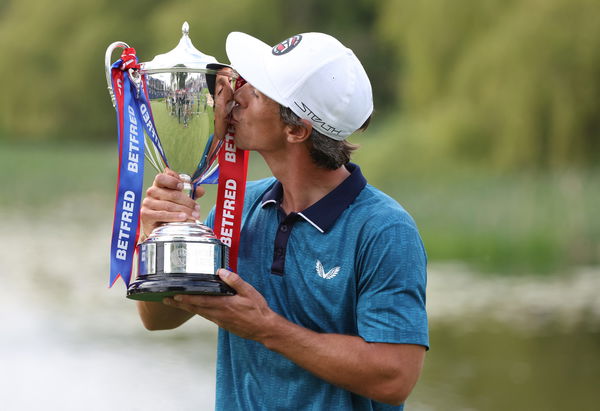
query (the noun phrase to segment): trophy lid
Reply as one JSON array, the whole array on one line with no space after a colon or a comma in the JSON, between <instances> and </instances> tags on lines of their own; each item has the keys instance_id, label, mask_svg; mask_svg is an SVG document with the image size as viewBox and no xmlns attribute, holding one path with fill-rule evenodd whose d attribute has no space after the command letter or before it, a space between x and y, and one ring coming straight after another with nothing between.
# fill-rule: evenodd
<instances>
[{"instance_id":1,"label":"trophy lid","mask_svg":"<svg viewBox=\"0 0 600 411\"><path fill-rule=\"evenodd\" d=\"M213 56L207 55L201 52L194 47L189 36L189 24L185 21L182 26L182 36L177 47L166 53L157 55L149 62L142 63L142 70L148 72L158 72L179 71L183 68L192 71L198 70L213 69L221 67L228 67L227 65L219 63Z\"/></svg>"}]
</instances>

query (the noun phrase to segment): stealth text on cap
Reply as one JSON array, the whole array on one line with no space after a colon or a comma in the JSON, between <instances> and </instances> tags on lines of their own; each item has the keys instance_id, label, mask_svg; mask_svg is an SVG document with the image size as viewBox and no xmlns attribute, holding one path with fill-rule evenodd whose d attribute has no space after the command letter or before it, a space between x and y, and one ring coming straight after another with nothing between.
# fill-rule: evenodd
<instances>
[{"instance_id":1,"label":"stealth text on cap","mask_svg":"<svg viewBox=\"0 0 600 411\"><path fill-rule=\"evenodd\" d=\"M294 103L301 111L307 115L309 119L313 122L314 125L318 126L326 132L333 134L338 135L344 130L337 129L333 126L328 124L313 112L306 104L302 102L298 103L299 102L294 101Z\"/></svg>"}]
</instances>

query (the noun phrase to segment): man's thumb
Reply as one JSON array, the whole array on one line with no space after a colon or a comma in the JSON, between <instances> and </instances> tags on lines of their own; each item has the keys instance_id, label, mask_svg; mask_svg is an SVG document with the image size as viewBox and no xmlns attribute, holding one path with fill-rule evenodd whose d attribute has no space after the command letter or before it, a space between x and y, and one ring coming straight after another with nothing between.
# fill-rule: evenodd
<instances>
[{"instance_id":1,"label":"man's thumb","mask_svg":"<svg viewBox=\"0 0 600 411\"><path fill-rule=\"evenodd\" d=\"M228 285L238 292L242 291L243 287L244 287L245 283L238 274L225 269L219 269L218 272L219 277Z\"/></svg>"}]
</instances>

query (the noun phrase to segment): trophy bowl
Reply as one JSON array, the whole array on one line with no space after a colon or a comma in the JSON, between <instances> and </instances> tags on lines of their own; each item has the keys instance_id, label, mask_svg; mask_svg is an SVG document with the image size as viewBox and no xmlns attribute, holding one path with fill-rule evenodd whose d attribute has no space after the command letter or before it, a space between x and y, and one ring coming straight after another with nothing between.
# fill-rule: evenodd
<instances>
[{"instance_id":1,"label":"trophy bowl","mask_svg":"<svg viewBox=\"0 0 600 411\"><path fill-rule=\"evenodd\" d=\"M214 57L203 54L194 47L189 37L189 26L187 22L182 26L182 37L177 47L168 53L158 55L148 62L141 63L138 70L129 73L139 92L145 92L158 137L159 146L145 134L145 155L148 162L160 173L168 167L179 174L184 182L184 190L192 197L196 186L201 183L214 183L218 168L218 152L224 139L215 132L215 98L214 94L216 81L227 81L233 90L237 76L227 65L218 63ZM138 246L137 277L128 287L127 297L135 300L160 301L164 298L178 294L234 295L235 291L221 281L216 273L219 268L228 268L228 247L219 240L210 228L198 222L165 223L154 230ZM106 52L107 81L110 79L110 58L115 47L127 48L127 43L117 42L110 45ZM115 105L113 90L109 80L109 91Z\"/></svg>"}]
</instances>

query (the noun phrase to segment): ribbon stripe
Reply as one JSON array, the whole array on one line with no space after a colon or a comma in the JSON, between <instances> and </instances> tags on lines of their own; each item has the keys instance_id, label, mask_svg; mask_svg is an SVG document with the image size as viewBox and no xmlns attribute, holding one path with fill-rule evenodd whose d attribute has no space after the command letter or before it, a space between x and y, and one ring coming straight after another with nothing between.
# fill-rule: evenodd
<instances>
[{"instance_id":1,"label":"ribbon stripe","mask_svg":"<svg viewBox=\"0 0 600 411\"><path fill-rule=\"evenodd\" d=\"M144 119L144 128L147 134L158 151L166 167L169 167L169 164L156 129L154 118L152 114L151 108L148 102L150 101L147 89L147 83L144 75L142 78L142 84L144 93L140 93L139 109Z\"/></svg>"},{"instance_id":2,"label":"ribbon stripe","mask_svg":"<svg viewBox=\"0 0 600 411\"><path fill-rule=\"evenodd\" d=\"M144 162L144 131L141 114L135 98L136 94L135 85L131 83L129 76L120 70L121 61L119 60L113 65L112 72L113 87L117 104L117 114L119 149L119 156L118 175L111 247L110 282L111 287L120 276L128 285L130 281L135 249L139 233L139 215L142 197Z\"/></svg>"},{"instance_id":3,"label":"ribbon stripe","mask_svg":"<svg viewBox=\"0 0 600 411\"><path fill-rule=\"evenodd\" d=\"M228 131L219 153L219 174L217 198L215 214L214 231L219 240L230 247L229 254L229 269L237 273L237 261L239 246L239 239L241 230L243 209L247 176L247 168L249 156L249 152L237 148L234 141L234 132ZM246 84L245 80L239 77L236 82L236 90Z\"/></svg>"},{"instance_id":4,"label":"ribbon stripe","mask_svg":"<svg viewBox=\"0 0 600 411\"><path fill-rule=\"evenodd\" d=\"M219 153L219 178L214 228L214 232L219 240L230 247L229 256L229 269L237 273L237 260L241 227L247 172L248 155L247 151L238 149L233 142L234 135L230 133L225 136L225 141Z\"/></svg>"}]
</instances>

